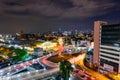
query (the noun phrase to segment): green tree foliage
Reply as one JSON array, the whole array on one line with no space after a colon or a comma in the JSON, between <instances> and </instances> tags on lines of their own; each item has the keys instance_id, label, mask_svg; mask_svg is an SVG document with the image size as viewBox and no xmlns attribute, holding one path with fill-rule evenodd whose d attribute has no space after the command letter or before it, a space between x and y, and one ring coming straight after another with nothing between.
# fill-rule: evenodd
<instances>
[{"instance_id":1,"label":"green tree foliage","mask_svg":"<svg viewBox=\"0 0 120 80\"><path fill-rule=\"evenodd\" d=\"M27 52L23 49L22 49L16 48L18 49L14 49L13 52L14 54L15 52L15 56L10 57L14 60L18 61L25 60L25 58L27 54Z\"/></svg>"},{"instance_id":2,"label":"green tree foliage","mask_svg":"<svg viewBox=\"0 0 120 80\"><path fill-rule=\"evenodd\" d=\"M60 74L65 78L63 79L68 80L70 76L70 72L74 70L73 69L71 65L72 65L69 61L65 60L64 59L61 63L60 61Z\"/></svg>"},{"instance_id":3,"label":"green tree foliage","mask_svg":"<svg viewBox=\"0 0 120 80\"><path fill-rule=\"evenodd\" d=\"M5 51L4 50L0 50L0 54L3 55Z\"/></svg>"},{"instance_id":4,"label":"green tree foliage","mask_svg":"<svg viewBox=\"0 0 120 80\"><path fill-rule=\"evenodd\" d=\"M12 45L10 48L9 46L9 50L13 51L15 49Z\"/></svg>"},{"instance_id":5,"label":"green tree foliage","mask_svg":"<svg viewBox=\"0 0 120 80\"><path fill-rule=\"evenodd\" d=\"M91 50L89 51L87 51L87 55L93 55L93 51Z\"/></svg>"}]
</instances>

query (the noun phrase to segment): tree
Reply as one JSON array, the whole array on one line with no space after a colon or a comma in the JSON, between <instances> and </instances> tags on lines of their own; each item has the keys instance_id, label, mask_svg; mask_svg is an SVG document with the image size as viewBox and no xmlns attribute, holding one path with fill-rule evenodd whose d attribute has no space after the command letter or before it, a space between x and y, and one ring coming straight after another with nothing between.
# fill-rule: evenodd
<instances>
[{"instance_id":1,"label":"tree","mask_svg":"<svg viewBox=\"0 0 120 80\"><path fill-rule=\"evenodd\" d=\"M16 61L26 60L25 59L25 58L27 54L27 52L23 49L16 48L18 49L14 49L13 53L15 53L15 56L12 56L11 58Z\"/></svg>"},{"instance_id":2,"label":"tree","mask_svg":"<svg viewBox=\"0 0 120 80\"><path fill-rule=\"evenodd\" d=\"M5 50L4 52L4 50L0 50L0 55L4 55Z\"/></svg>"},{"instance_id":3,"label":"tree","mask_svg":"<svg viewBox=\"0 0 120 80\"><path fill-rule=\"evenodd\" d=\"M9 50L13 51L15 49L12 45L10 48L9 46Z\"/></svg>"},{"instance_id":4,"label":"tree","mask_svg":"<svg viewBox=\"0 0 120 80\"><path fill-rule=\"evenodd\" d=\"M64 59L61 63L60 61L60 74L63 76L64 80L68 80L70 76L70 72L73 71L72 65L69 61L65 60Z\"/></svg>"}]
</instances>

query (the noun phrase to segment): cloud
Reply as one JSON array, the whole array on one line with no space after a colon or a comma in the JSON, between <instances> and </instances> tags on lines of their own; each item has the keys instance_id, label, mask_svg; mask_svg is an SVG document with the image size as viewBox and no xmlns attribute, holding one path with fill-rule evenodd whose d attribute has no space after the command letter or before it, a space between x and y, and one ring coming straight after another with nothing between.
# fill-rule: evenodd
<instances>
[{"instance_id":1,"label":"cloud","mask_svg":"<svg viewBox=\"0 0 120 80\"><path fill-rule=\"evenodd\" d=\"M58 30L59 26L60 27L67 30L76 29L82 30L84 27L84 30L91 29L93 29L93 22L96 20L104 20L114 22L119 22L120 20L119 21L120 4L119 6L120 0L0 0L0 25L1 27L0 32L3 33L14 33L24 29L27 32L40 32L52 30Z\"/></svg>"},{"instance_id":2,"label":"cloud","mask_svg":"<svg viewBox=\"0 0 120 80\"><path fill-rule=\"evenodd\" d=\"M116 3L110 2L101 2L93 0L70 0L73 2L74 6L73 8L67 10L62 16L65 17L88 17L97 16L95 15L99 16L97 15L102 15L106 13L108 13L110 8L114 8L116 5Z\"/></svg>"},{"instance_id":3,"label":"cloud","mask_svg":"<svg viewBox=\"0 0 120 80\"><path fill-rule=\"evenodd\" d=\"M117 6L118 2L116 2L112 0L105 0L107 1L102 0L98 1L100 0L8 0L10 1L6 0L0 0L1 3L0 4L1 8L0 6L0 14L6 15L10 14L11 15L17 15L28 16L26 15L31 16L29 15L36 16L41 15L51 17L69 18L76 17L91 17L99 15L107 14L108 13L112 10L114 10L115 7L117 11L118 9L119 11L120 6Z\"/></svg>"}]
</instances>

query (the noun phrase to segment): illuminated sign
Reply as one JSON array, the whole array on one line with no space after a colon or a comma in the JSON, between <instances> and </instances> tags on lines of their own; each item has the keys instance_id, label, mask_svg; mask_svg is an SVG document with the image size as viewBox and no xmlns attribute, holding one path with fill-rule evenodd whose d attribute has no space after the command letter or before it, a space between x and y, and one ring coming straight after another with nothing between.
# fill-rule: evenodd
<instances>
[{"instance_id":1,"label":"illuminated sign","mask_svg":"<svg viewBox=\"0 0 120 80\"><path fill-rule=\"evenodd\" d=\"M104 70L106 70L112 72L113 72L113 66L106 64L104 64Z\"/></svg>"}]
</instances>

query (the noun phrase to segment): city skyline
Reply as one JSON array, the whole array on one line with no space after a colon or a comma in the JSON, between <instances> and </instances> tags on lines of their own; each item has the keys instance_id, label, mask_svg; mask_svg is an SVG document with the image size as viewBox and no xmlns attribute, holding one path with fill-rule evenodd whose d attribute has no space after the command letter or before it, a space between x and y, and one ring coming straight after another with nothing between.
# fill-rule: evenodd
<instances>
[{"instance_id":1,"label":"city skyline","mask_svg":"<svg viewBox=\"0 0 120 80\"><path fill-rule=\"evenodd\" d=\"M74 32L68 31L61 31L61 29L58 30L60 31L52 32L47 32L43 34L23 33L23 32L15 34L6 34L8 35L1 34L0 37L0 79L9 79L7 80L14 79L51 79L56 80L56 79L60 80L62 79L67 80L71 79L76 80L102 80L100 79L106 80L110 80L114 79L115 80L119 80L120 78L120 59L119 61L120 56L119 54L120 50L120 46L119 42L120 38L119 36L120 28L120 24L115 24L113 25L109 24L105 21L95 21L94 24L94 33L92 32L87 32L81 33L83 32L75 30Z\"/></svg>"},{"instance_id":2,"label":"city skyline","mask_svg":"<svg viewBox=\"0 0 120 80\"><path fill-rule=\"evenodd\" d=\"M26 32L40 32L58 30L58 28L61 28L63 30L76 30L74 29L80 30L84 30L82 31L89 30L93 30L93 22L97 20L107 21L110 23L120 23L120 18L119 20L120 14L119 16L120 10L119 0L100 0L102 1L97 0L93 1L95 0L19 0L0 0L0 32L3 33L15 33L22 30Z\"/></svg>"}]
</instances>

